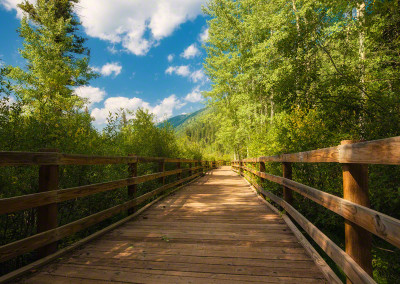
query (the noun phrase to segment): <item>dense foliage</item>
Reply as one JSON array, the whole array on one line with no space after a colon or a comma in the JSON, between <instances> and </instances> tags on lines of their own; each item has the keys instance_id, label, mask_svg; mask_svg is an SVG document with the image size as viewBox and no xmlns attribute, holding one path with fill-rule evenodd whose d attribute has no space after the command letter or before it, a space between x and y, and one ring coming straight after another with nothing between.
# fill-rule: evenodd
<instances>
[{"instance_id":1,"label":"dense foliage","mask_svg":"<svg viewBox=\"0 0 400 284\"><path fill-rule=\"evenodd\" d=\"M207 53L205 69L212 83L212 90L206 93L211 102L212 111L207 119L197 122L201 128L209 123L210 133L198 141L214 141L214 149L230 154L233 159L302 151L337 145L344 139L367 140L400 135L400 59L400 1L338 1L284 0L272 1L250 0L212 0L204 10L209 17L209 38L205 46ZM396 218L400 217L399 167L372 166L370 170L370 192L372 207ZM298 181L337 195L341 197L341 168L337 165L313 165L295 164L293 177ZM399 250L374 238L374 278L382 283L395 283L400 281ZM317 205L296 195L296 207L339 244L343 247L343 220ZM280 165L268 164L268 171L280 175ZM277 193L281 192L279 187L268 183L269 188ZM194 132L188 127L189 137Z\"/></svg>"},{"instance_id":2,"label":"dense foliage","mask_svg":"<svg viewBox=\"0 0 400 284\"><path fill-rule=\"evenodd\" d=\"M107 155L134 155L157 157L172 157L201 158L201 153L198 148L192 147L177 139L174 131L168 123L157 128L154 116L141 108L133 113L110 113L106 127L100 131L93 127L90 115L85 107L85 101L75 95L74 88L86 84L97 75L89 67L89 52L84 46L85 40L80 34L78 21L73 13L73 6L77 0L38 0L34 6L27 1L19 6L26 12L18 32L24 41L20 53L26 63L26 67L4 66L0 71L0 151L38 151L42 149L56 149L61 152L68 153ZM58 208L59 226L122 203L128 199L126 187L116 190L61 203ZM128 165L110 165L106 166L64 166L60 168L60 188L67 188L125 178L129 175ZM0 198L11 197L38 192L38 167L6 167L0 174ZM0 246L36 233L36 209L31 209L0 216ZM124 216L120 215L62 240L60 245L64 246L97 230ZM35 252L22 256L2 264L0 274L13 270L35 259ZM159 164L141 162L138 166L138 176L158 171ZM157 180L138 185L138 195L160 186ZM171 170L176 165L167 165L166 170ZM177 177L167 177L168 183Z\"/></svg>"}]
</instances>

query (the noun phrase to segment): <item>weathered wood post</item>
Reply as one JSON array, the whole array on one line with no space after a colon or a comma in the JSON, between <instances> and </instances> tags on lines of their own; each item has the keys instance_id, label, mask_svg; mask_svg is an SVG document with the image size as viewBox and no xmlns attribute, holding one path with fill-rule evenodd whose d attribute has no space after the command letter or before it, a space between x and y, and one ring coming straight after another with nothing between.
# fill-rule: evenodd
<instances>
[{"instance_id":1,"label":"weathered wood post","mask_svg":"<svg viewBox=\"0 0 400 284\"><path fill-rule=\"evenodd\" d=\"M242 168L243 164L242 160L239 160L239 172L240 176L243 176L243 169Z\"/></svg>"},{"instance_id":2,"label":"weathered wood post","mask_svg":"<svg viewBox=\"0 0 400 284\"><path fill-rule=\"evenodd\" d=\"M137 159L136 162L128 164L128 173L129 177L137 177ZM136 197L137 191L137 184L133 184L128 186L128 195L129 199L132 199ZM131 208L127 210L129 215L134 213L136 209L137 208ZM130 154L127 156L135 156L134 154Z\"/></svg>"},{"instance_id":3,"label":"weathered wood post","mask_svg":"<svg viewBox=\"0 0 400 284\"><path fill-rule=\"evenodd\" d=\"M346 253L350 255L371 277L372 275L372 257L371 255L372 239L371 233L357 225L345 219L345 247ZM369 208L370 207L370 203L368 191L368 165L362 164L342 164L343 174L343 195L344 199ZM361 141L347 140L341 141L341 145L352 144ZM348 278L346 283L352 283Z\"/></svg>"},{"instance_id":4,"label":"weathered wood post","mask_svg":"<svg viewBox=\"0 0 400 284\"><path fill-rule=\"evenodd\" d=\"M265 162L259 162L259 166L260 172L266 172ZM262 180L264 179L260 178L261 181L264 181Z\"/></svg>"},{"instance_id":5,"label":"weathered wood post","mask_svg":"<svg viewBox=\"0 0 400 284\"><path fill-rule=\"evenodd\" d=\"M37 212L37 234L51 229L57 228L58 224L57 220L57 216L58 212L57 203L53 203L38 207ZM43 192L57 190L59 189L59 165L42 165L39 169L39 192ZM47 256L57 251L57 241L49 244L38 249L38 253L40 258ZM40 152L59 152L59 149L41 149Z\"/></svg>"},{"instance_id":6,"label":"weathered wood post","mask_svg":"<svg viewBox=\"0 0 400 284\"><path fill-rule=\"evenodd\" d=\"M292 179L292 164L287 162L283 162L282 165L283 173L283 177L288 179ZM283 194L284 200L290 204L294 203L293 202L293 198L292 191L291 189L286 187L287 186L283 186Z\"/></svg>"},{"instance_id":7,"label":"weathered wood post","mask_svg":"<svg viewBox=\"0 0 400 284\"><path fill-rule=\"evenodd\" d=\"M159 162L159 172L164 172L165 170L165 164L164 160L163 160ZM165 177L161 177L159 180L159 182L163 184L164 186L165 184L166 177L164 176Z\"/></svg>"},{"instance_id":8,"label":"weathered wood post","mask_svg":"<svg viewBox=\"0 0 400 284\"><path fill-rule=\"evenodd\" d=\"M193 175L193 171L191 168L189 171L189 176L192 176ZM195 163L189 163L189 168L190 168L194 167Z\"/></svg>"},{"instance_id":9,"label":"weathered wood post","mask_svg":"<svg viewBox=\"0 0 400 284\"><path fill-rule=\"evenodd\" d=\"M179 181L182 177L182 174L180 173L177 174L177 178ZM177 162L177 169L181 169L181 162Z\"/></svg>"}]
</instances>

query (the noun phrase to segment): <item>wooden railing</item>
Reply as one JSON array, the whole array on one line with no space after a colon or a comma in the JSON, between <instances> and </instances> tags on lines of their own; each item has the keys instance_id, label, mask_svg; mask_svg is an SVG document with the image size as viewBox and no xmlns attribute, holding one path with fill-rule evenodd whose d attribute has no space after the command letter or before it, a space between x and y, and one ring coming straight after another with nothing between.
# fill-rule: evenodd
<instances>
[{"instance_id":1,"label":"wooden railing","mask_svg":"<svg viewBox=\"0 0 400 284\"><path fill-rule=\"evenodd\" d=\"M283 199L266 190L253 180L249 180L260 194L270 199L282 207L309 235L344 272L349 280L355 283L375 283L371 277L372 273L371 246L371 232L400 249L400 220L391 217L369 208L368 185L368 164L400 165L400 136L386 139L364 142L358 142L347 140L342 142L340 146L297 153L232 161L232 167L242 175L250 173L256 176L283 185ZM343 185L344 199L292 180L292 166L293 162L306 163L341 163L343 168ZM345 218L345 233L346 253L292 206L292 190ZM280 162L283 166L283 177L272 175L265 172L265 162ZM247 163L254 163L259 165L259 171L246 166Z\"/></svg>"},{"instance_id":2,"label":"wooden railing","mask_svg":"<svg viewBox=\"0 0 400 284\"><path fill-rule=\"evenodd\" d=\"M57 249L57 241L127 210L129 214L134 213L137 206L162 193L169 189L190 181L201 175L206 171L217 166L216 162L183 159L150 157L128 156L117 157L109 156L99 156L75 155L59 153L54 150L45 150L45 152L0 152L0 166L39 166L39 192L32 194L0 199L0 214L7 214L26 209L37 208L37 234L7 244L0 247L0 262L6 261L39 248L39 257L45 257L55 253ZM59 227L57 221L57 204L64 201L83 197L102 192L114 190L122 187L127 187L130 200L123 203ZM59 165L108 165L110 164L128 164L130 177L118 180L63 189L59 189ZM156 189L137 197L137 184L158 179L163 185ZM159 163L159 172L142 176L137 176L137 163ZM177 174L178 180L165 185L165 177ZM176 163L177 169L165 171L165 163ZM181 178L181 173L189 172L189 177ZM189 164L189 168L180 168L183 163Z\"/></svg>"}]
</instances>

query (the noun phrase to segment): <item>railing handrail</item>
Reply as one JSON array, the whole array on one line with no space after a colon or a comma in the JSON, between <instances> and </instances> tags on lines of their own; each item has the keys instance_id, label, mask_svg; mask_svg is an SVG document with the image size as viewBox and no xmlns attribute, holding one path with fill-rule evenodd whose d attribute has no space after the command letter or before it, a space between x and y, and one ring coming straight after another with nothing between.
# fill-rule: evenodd
<instances>
[{"instance_id":1,"label":"railing handrail","mask_svg":"<svg viewBox=\"0 0 400 284\"><path fill-rule=\"evenodd\" d=\"M39 192L30 194L0 199L0 215L33 208L40 208L37 213L38 227L37 234L0 246L0 263L39 248L45 249L39 254L43 257L54 253L56 249L55 243L61 239L122 212L128 210L128 214L134 213L134 208L154 196L174 187L190 181L199 176L209 169L217 166L220 162L189 159L160 157L124 156L97 156L59 153L56 149L42 152L22 152L6 151L0 152L0 166L26 166L39 165ZM128 195L131 199L123 203L85 217L62 226L58 226L57 219L57 204L64 201L83 197L102 192L118 189L118 188L128 187ZM63 189L59 189L59 165L99 165L102 164L128 164L128 178L100 183L86 185ZM136 185L156 179L160 180L162 186L140 196L136 196ZM137 163L159 163L159 172L145 175L137 176ZM165 176L177 175L178 180L165 184ZM165 171L165 163L176 163L177 169ZM189 171L189 176L182 178L181 174ZM188 163L189 167L180 168L182 163ZM42 226L39 229L39 222Z\"/></svg>"},{"instance_id":2,"label":"railing handrail","mask_svg":"<svg viewBox=\"0 0 400 284\"><path fill-rule=\"evenodd\" d=\"M94 155L72 154L53 152L34 152L12 151L0 151L0 166L13 166L36 165L85 165L108 164L121 164L141 162L156 162L175 163L180 162L184 163L203 162L210 162L212 161L207 161L191 159L160 157L130 156L108 156Z\"/></svg>"},{"instance_id":3,"label":"railing handrail","mask_svg":"<svg viewBox=\"0 0 400 284\"><path fill-rule=\"evenodd\" d=\"M381 164L400 165L400 136L388 138L355 143L326 148L318 149L309 151L294 153L271 156L264 156L256 158L248 158L239 160L235 160L232 162L279 162L322 163L346 163L369 164Z\"/></svg>"},{"instance_id":4,"label":"railing handrail","mask_svg":"<svg viewBox=\"0 0 400 284\"><path fill-rule=\"evenodd\" d=\"M283 199L265 190L253 180L250 180L259 193L269 198L284 208L345 273L353 283L375 283L369 274L372 274L371 255L364 251L371 245L370 232L395 246L400 248L400 220L369 208L368 185L368 169L366 165L371 164L400 165L400 136L370 141L357 142L350 140L345 140L338 146L303 152L255 158L250 158L232 161L232 167L239 170L239 174L249 173L253 175L283 185L284 199ZM346 253L342 250L308 220L292 207L292 190L345 218L346 222L346 245L349 241L350 246L346 246ZM339 163L343 165L343 182L344 198L339 197L300 183L291 180L292 176L292 163ZM283 177L269 174L265 172L265 162L280 162L283 166ZM246 167L246 163L255 163L260 165L260 171ZM357 253L357 251L365 253L365 257Z\"/></svg>"}]
</instances>

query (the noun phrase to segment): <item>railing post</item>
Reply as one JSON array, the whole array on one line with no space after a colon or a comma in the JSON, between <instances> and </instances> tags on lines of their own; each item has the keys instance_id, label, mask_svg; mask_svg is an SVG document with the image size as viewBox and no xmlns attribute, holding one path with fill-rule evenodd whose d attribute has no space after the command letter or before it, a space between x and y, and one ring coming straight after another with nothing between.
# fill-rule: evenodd
<instances>
[{"instance_id":1,"label":"railing post","mask_svg":"<svg viewBox=\"0 0 400 284\"><path fill-rule=\"evenodd\" d=\"M239 167L239 172L240 176L243 176L243 169L241 168L243 165L243 163L240 159L239 163L240 169Z\"/></svg>"},{"instance_id":2,"label":"railing post","mask_svg":"<svg viewBox=\"0 0 400 284\"><path fill-rule=\"evenodd\" d=\"M283 173L283 177L288 179L292 179L292 167L291 163L285 162L283 162L282 165ZM291 189L284 186L283 187L283 194L284 200L290 204L294 203L293 202L293 198L292 191Z\"/></svg>"},{"instance_id":3,"label":"railing post","mask_svg":"<svg viewBox=\"0 0 400 284\"><path fill-rule=\"evenodd\" d=\"M372 239L371 233L357 225L345 219L345 247L346 253L350 255L371 277L372 275L372 257L371 255ZM362 164L342 164L343 172L343 195L344 199L369 208L370 207L370 203L368 191L368 165ZM341 145L352 144L360 141L348 140L341 141ZM346 283L352 283L348 278Z\"/></svg>"},{"instance_id":4,"label":"railing post","mask_svg":"<svg viewBox=\"0 0 400 284\"><path fill-rule=\"evenodd\" d=\"M57 228L58 224L57 219L57 203L50 204L38 207L37 212L37 234L51 229ZM42 165L39 169L39 192L43 192L55 190L59 189L59 165ZM57 241L49 244L38 249L38 253L40 258L47 256L57 251ZM59 149L41 149L40 152L59 152Z\"/></svg>"},{"instance_id":5,"label":"railing post","mask_svg":"<svg viewBox=\"0 0 400 284\"><path fill-rule=\"evenodd\" d=\"M129 177L137 177L137 162L133 163L129 163L128 166L128 173ZM129 199L132 199L136 197L137 191L137 184L133 184L128 186L128 195ZM134 213L135 212L135 208L131 208L127 210L129 215ZM134 154L130 154L127 156L135 156Z\"/></svg>"},{"instance_id":6,"label":"railing post","mask_svg":"<svg viewBox=\"0 0 400 284\"><path fill-rule=\"evenodd\" d=\"M160 161L159 164L159 172L164 172L165 170L165 164L164 160L162 161ZM166 177L164 177L166 176L162 177L159 179L160 183L162 183L164 186L165 184Z\"/></svg>"},{"instance_id":7,"label":"railing post","mask_svg":"<svg viewBox=\"0 0 400 284\"><path fill-rule=\"evenodd\" d=\"M182 177L182 174L180 173L177 174L177 178L179 181ZM181 162L177 162L177 169L181 169Z\"/></svg>"},{"instance_id":8,"label":"railing post","mask_svg":"<svg viewBox=\"0 0 400 284\"><path fill-rule=\"evenodd\" d=\"M189 163L189 168L195 167L192 165L195 165L195 163ZM193 175L193 171L191 170L189 170L189 176L192 176Z\"/></svg>"},{"instance_id":9,"label":"railing post","mask_svg":"<svg viewBox=\"0 0 400 284\"><path fill-rule=\"evenodd\" d=\"M259 162L259 166L260 172L266 172L265 162ZM261 179L260 177L261 181L263 181L262 177Z\"/></svg>"}]
</instances>

